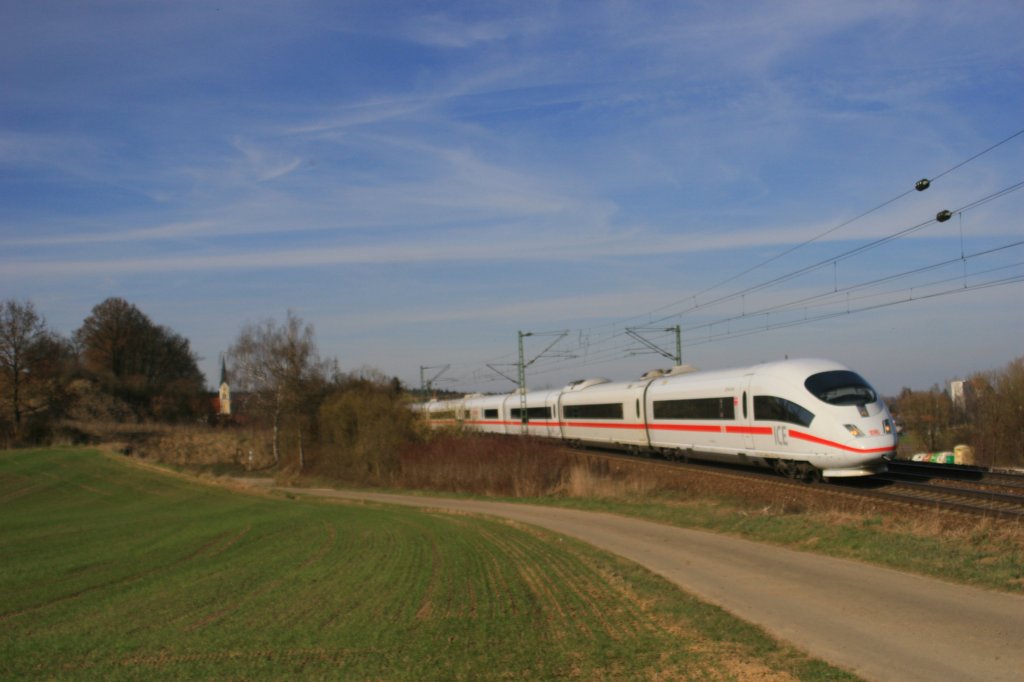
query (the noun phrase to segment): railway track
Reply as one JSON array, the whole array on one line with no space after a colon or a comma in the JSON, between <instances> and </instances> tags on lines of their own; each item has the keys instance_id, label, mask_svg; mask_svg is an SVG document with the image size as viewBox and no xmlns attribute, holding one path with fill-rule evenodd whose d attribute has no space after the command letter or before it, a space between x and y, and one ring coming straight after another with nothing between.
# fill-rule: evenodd
<instances>
[{"instance_id":1,"label":"railway track","mask_svg":"<svg viewBox=\"0 0 1024 682\"><path fill-rule=\"evenodd\" d=\"M980 467L957 466L910 462L892 462L889 466L889 472L871 478L882 484L871 492L873 496L877 493L893 498L905 500L939 508L944 508L1000 518L1024 519L1024 475L1005 472L996 472Z\"/></svg>"},{"instance_id":2,"label":"railway track","mask_svg":"<svg viewBox=\"0 0 1024 682\"><path fill-rule=\"evenodd\" d=\"M1004 471L995 471L982 467L938 464L919 462L894 461L889 463L886 477L895 480L914 480L938 483L947 481L968 482L983 486L995 487L1024 492L1024 474Z\"/></svg>"},{"instance_id":3,"label":"railway track","mask_svg":"<svg viewBox=\"0 0 1024 682\"><path fill-rule=\"evenodd\" d=\"M712 476L753 479L763 484L788 487L796 490L825 489L836 494L891 501L929 509L951 511L991 518L1024 520L1024 475L996 472L976 467L954 467L938 465L918 466L918 463L893 462L890 473L862 479L838 479L830 483L809 484L791 480L765 470L741 468L705 462L677 462L655 459L642 459L614 452L589 450L591 456L643 463L675 470L688 469Z\"/></svg>"}]
</instances>

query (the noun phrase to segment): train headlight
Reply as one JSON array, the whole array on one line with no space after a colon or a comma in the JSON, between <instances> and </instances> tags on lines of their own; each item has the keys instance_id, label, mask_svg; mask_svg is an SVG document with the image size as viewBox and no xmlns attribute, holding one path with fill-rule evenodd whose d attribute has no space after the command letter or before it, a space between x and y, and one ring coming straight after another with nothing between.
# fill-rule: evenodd
<instances>
[{"instance_id":1,"label":"train headlight","mask_svg":"<svg viewBox=\"0 0 1024 682\"><path fill-rule=\"evenodd\" d=\"M844 426L854 437L859 438L864 436L864 434L857 426L849 424L845 424Z\"/></svg>"},{"instance_id":2,"label":"train headlight","mask_svg":"<svg viewBox=\"0 0 1024 682\"><path fill-rule=\"evenodd\" d=\"M891 420L885 419L883 422L883 429L886 434L893 434L893 425Z\"/></svg>"}]
</instances>

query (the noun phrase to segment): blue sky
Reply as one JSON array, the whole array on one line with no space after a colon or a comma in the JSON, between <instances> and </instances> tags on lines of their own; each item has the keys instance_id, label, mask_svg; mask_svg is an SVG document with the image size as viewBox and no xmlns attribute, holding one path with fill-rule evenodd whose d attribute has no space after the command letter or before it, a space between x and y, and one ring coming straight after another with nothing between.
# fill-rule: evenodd
<instances>
[{"instance_id":1,"label":"blue sky","mask_svg":"<svg viewBox=\"0 0 1024 682\"><path fill-rule=\"evenodd\" d=\"M515 376L517 330L528 331L526 359L537 356L561 329L569 333L529 368L530 387L554 386L585 375L624 379L671 361L638 353L625 328L682 326L684 361L707 369L801 355L832 358L856 368L884 392L924 387L979 370L996 369L1023 354L1024 190L1024 96L1024 6L1019 2L489 2L0 2L0 298L31 299L55 330L69 335L105 297L120 296L191 340L210 381L244 323L294 313L314 324L321 352L350 370L368 366L418 386L421 366L447 366L441 387L504 392L514 386L486 365ZM672 351L671 334L642 332L657 345ZM956 213L947 223L931 220L943 208ZM925 193L912 189L924 177L936 179Z\"/></svg>"}]
</instances>

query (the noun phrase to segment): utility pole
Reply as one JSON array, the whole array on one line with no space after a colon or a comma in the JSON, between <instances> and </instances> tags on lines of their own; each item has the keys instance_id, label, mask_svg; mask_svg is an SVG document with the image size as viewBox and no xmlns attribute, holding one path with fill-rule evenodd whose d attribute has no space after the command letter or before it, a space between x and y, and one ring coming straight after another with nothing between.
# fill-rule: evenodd
<instances>
[{"instance_id":1,"label":"utility pole","mask_svg":"<svg viewBox=\"0 0 1024 682\"><path fill-rule=\"evenodd\" d=\"M518 352L519 356L518 369L518 383L520 398L520 416L522 432L527 434L528 428L527 403L526 395L527 391L526 382L526 369L549 351L560 341L568 335L569 330L559 332L535 333L518 331ZM555 336L556 338L538 354L527 362L525 358L523 338L534 336ZM575 357L570 355L564 357Z\"/></svg>"},{"instance_id":2,"label":"utility pole","mask_svg":"<svg viewBox=\"0 0 1024 682\"><path fill-rule=\"evenodd\" d=\"M528 427L526 388L526 368L523 341L524 337L532 336L532 332L526 332L518 331L518 382L520 398L520 413L521 429L523 433L527 433Z\"/></svg>"},{"instance_id":3,"label":"utility pole","mask_svg":"<svg viewBox=\"0 0 1024 682\"><path fill-rule=\"evenodd\" d=\"M450 363L442 366L420 366L421 390L428 399L432 389L433 383L439 379L450 367ZM431 378L427 379L425 377L426 370L439 370Z\"/></svg>"},{"instance_id":4,"label":"utility pole","mask_svg":"<svg viewBox=\"0 0 1024 682\"><path fill-rule=\"evenodd\" d=\"M682 365L681 338L681 328L678 323L674 328L676 344L676 354L674 360L674 364L678 366Z\"/></svg>"}]
</instances>

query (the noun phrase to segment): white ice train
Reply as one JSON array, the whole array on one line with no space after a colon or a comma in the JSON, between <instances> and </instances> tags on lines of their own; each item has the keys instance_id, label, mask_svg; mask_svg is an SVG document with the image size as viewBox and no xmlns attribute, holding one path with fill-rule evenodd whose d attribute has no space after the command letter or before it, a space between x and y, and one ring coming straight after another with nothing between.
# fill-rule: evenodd
<instances>
[{"instance_id":1,"label":"white ice train","mask_svg":"<svg viewBox=\"0 0 1024 682\"><path fill-rule=\"evenodd\" d=\"M660 454L671 459L693 458L770 467L792 477L809 479L864 476L885 472L885 461L895 455L897 439L892 417L875 390L861 376L836 362L818 359L796 359L718 371L697 371L687 367L648 373L638 381L613 383L605 379L578 380L559 390L527 391L525 415L520 392L504 395L468 395L458 400L434 401L417 405L434 425L454 425L489 433L530 435L558 439L568 443L620 449L639 454Z\"/></svg>"}]
</instances>

